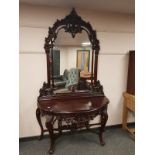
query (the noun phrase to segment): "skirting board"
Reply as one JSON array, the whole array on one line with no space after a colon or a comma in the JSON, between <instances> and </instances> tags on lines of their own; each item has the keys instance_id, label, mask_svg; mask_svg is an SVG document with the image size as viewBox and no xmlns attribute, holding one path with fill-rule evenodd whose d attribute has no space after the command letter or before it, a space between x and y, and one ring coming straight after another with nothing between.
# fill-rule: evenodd
<instances>
[{"instance_id":1,"label":"skirting board","mask_svg":"<svg viewBox=\"0 0 155 155\"><path fill-rule=\"evenodd\" d=\"M35 140L38 140L40 136L33 136L29 137L25 137L19 138L19 142L23 142ZM106 125L105 130L108 129L122 128L122 124L116 124L118 125L113 125L107 126ZM135 122L132 122L127 124L130 126L134 126L135 124ZM47 134L43 136L43 138L47 138L50 136ZM77 131L80 132L87 131L87 129L82 129L84 130ZM98 129L98 127L97 128L93 128L90 130L94 130ZM70 132L68 131L69 132L65 132L62 134L66 134Z\"/></svg>"}]
</instances>

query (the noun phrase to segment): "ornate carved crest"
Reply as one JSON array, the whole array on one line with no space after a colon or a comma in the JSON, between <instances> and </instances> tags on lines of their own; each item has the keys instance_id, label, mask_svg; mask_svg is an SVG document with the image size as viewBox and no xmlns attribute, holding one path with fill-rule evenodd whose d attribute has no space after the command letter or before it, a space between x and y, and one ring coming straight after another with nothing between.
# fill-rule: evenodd
<instances>
[{"instance_id":1,"label":"ornate carved crest","mask_svg":"<svg viewBox=\"0 0 155 155\"><path fill-rule=\"evenodd\" d=\"M67 17L63 20L67 22L66 26L64 27L65 31L66 32L72 33L71 34L73 38L74 38L77 33L81 33L82 32L82 28L80 23L83 21L80 16L78 16L75 10L76 9L73 9L70 15L66 16Z\"/></svg>"},{"instance_id":2,"label":"ornate carved crest","mask_svg":"<svg viewBox=\"0 0 155 155\"><path fill-rule=\"evenodd\" d=\"M44 47L47 53L48 53L50 48L53 48L55 40L56 40L57 36L58 33L60 29L64 29L66 33L67 32L71 34L73 38L75 37L77 33L81 33L82 31L83 30L87 32L89 39L92 45L92 49L98 54L100 48L99 44L99 40L97 40L96 35L96 31L92 29L92 27L89 22L85 22L79 15L78 16L74 8L73 9L70 14L65 17L65 18L61 20L57 20L51 29L51 27L49 27L48 37L46 38L45 39L45 43Z\"/></svg>"}]
</instances>

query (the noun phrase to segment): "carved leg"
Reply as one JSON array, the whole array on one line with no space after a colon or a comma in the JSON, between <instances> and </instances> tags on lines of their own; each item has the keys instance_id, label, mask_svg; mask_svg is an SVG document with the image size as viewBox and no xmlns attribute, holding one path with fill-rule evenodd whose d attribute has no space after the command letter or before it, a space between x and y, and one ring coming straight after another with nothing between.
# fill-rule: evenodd
<instances>
[{"instance_id":1,"label":"carved leg","mask_svg":"<svg viewBox=\"0 0 155 155\"><path fill-rule=\"evenodd\" d=\"M102 135L106 124L106 123L108 119L107 108L102 112L101 113L101 126L99 131L99 135L100 143L101 145L105 145L105 141L104 143Z\"/></svg>"},{"instance_id":2,"label":"carved leg","mask_svg":"<svg viewBox=\"0 0 155 155\"><path fill-rule=\"evenodd\" d=\"M39 124L41 130L41 134L39 139L40 141L43 137L43 126L41 120L41 116L40 109L38 107L36 110L36 117Z\"/></svg>"},{"instance_id":3,"label":"carved leg","mask_svg":"<svg viewBox=\"0 0 155 155\"><path fill-rule=\"evenodd\" d=\"M54 152L54 141L55 141L53 127L53 121L54 117L52 116L51 120L47 122L46 121L46 126L49 132L51 144L50 145L49 154L53 154Z\"/></svg>"},{"instance_id":4,"label":"carved leg","mask_svg":"<svg viewBox=\"0 0 155 155\"><path fill-rule=\"evenodd\" d=\"M58 127L59 133L61 136L62 132L62 120L58 120Z\"/></svg>"},{"instance_id":5,"label":"carved leg","mask_svg":"<svg viewBox=\"0 0 155 155\"><path fill-rule=\"evenodd\" d=\"M85 123L86 129L89 130L90 129L89 125L89 121L88 121L86 122Z\"/></svg>"}]
</instances>

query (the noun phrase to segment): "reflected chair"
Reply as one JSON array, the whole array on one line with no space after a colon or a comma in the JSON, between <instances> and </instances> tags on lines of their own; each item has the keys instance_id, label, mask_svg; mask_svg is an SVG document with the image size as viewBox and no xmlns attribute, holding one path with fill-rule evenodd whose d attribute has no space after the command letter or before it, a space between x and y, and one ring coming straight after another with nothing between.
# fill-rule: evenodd
<instances>
[{"instance_id":1,"label":"reflected chair","mask_svg":"<svg viewBox=\"0 0 155 155\"><path fill-rule=\"evenodd\" d=\"M78 82L79 82L80 74L80 69L76 68L72 68L69 70L68 79L66 83L65 87L70 89L72 86L77 86Z\"/></svg>"},{"instance_id":2,"label":"reflected chair","mask_svg":"<svg viewBox=\"0 0 155 155\"><path fill-rule=\"evenodd\" d=\"M69 71L66 69L65 68L63 75L55 76L54 79L54 84L56 88L64 88L68 79Z\"/></svg>"}]
</instances>

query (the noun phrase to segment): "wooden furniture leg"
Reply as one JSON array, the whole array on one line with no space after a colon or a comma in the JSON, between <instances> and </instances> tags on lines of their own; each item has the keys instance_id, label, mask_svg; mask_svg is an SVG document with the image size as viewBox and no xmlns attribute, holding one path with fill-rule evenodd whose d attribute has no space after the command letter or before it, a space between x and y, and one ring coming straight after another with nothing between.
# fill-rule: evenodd
<instances>
[{"instance_id":1,"label":"wooden furniture leg","mask_svg":"<svg viewBox=\"0 0 155 155\"><path fill-rule=\"evenodd\" d=\"M127 122L128 114L128 110L126 106L126 99L124 99L123 109L123 113L122 126L123 129L127 129Z\"/></svg>"},{"instance_id":2,"label":"wooden furniture leg","mask_svg":"<svg viewBox=\"0 0 155 155\"><path fill-rule=\"evenodd\" d=\"M53 124L54 117L52 116L51 120L47 122L46 121L46 126L49 132L50 138L51 143L50 144L49 154L53 154L54 152L54 143L55 139L54 135Z\"/></svg>"},{"instance_id":3,"label":"wooden furniture leg","mask_svg":"<svg viewBox=\"0 0 155 155\"><path fill-rule=\"evenodd\" d=\"M41 120L41 116L40 109L38 107L36 110L36 117L39 124L41 130L41 134L39 138L40 141L43 137L43 130L44 132L43 126Z\"/></svg>"},{"instance_id":4,"label":"wooden furniture leg","mask_svg":"<svg viewBox=\"0 0 155 155\"><path fill-rule=\"evenodd\" d=\"M106 123L108 119L107 109L102 112L101 113L101 126L99 131L99 135L100 143L102 146L106 144L105 143L103 140L103 133Z\"/></svg>"},{"instance_id":5,"label":"wooden furniture leg","mask_svg":"<svg viewBox=\"0 0 155 155\"><path fill-rule=\"evenodd\" d=\"M128 111L135 112L135 96L128 93L123 93L124 100L123 107L123 113L122 124L122 128L128 131L132 136L132 138L134 138L135 130L134 128L129 128L127 125L128 115Z\"/></svg>"},{"instance_id":6,"label":"wooden furniture leg","mask_svg":"<svg viewBox=\"0 0 155 155\"><path fill-rule=\"evenodd\" d=\"M60 136L62 133L62 120L58 120L58 129Z\"/></svg>"}]
</instances>

